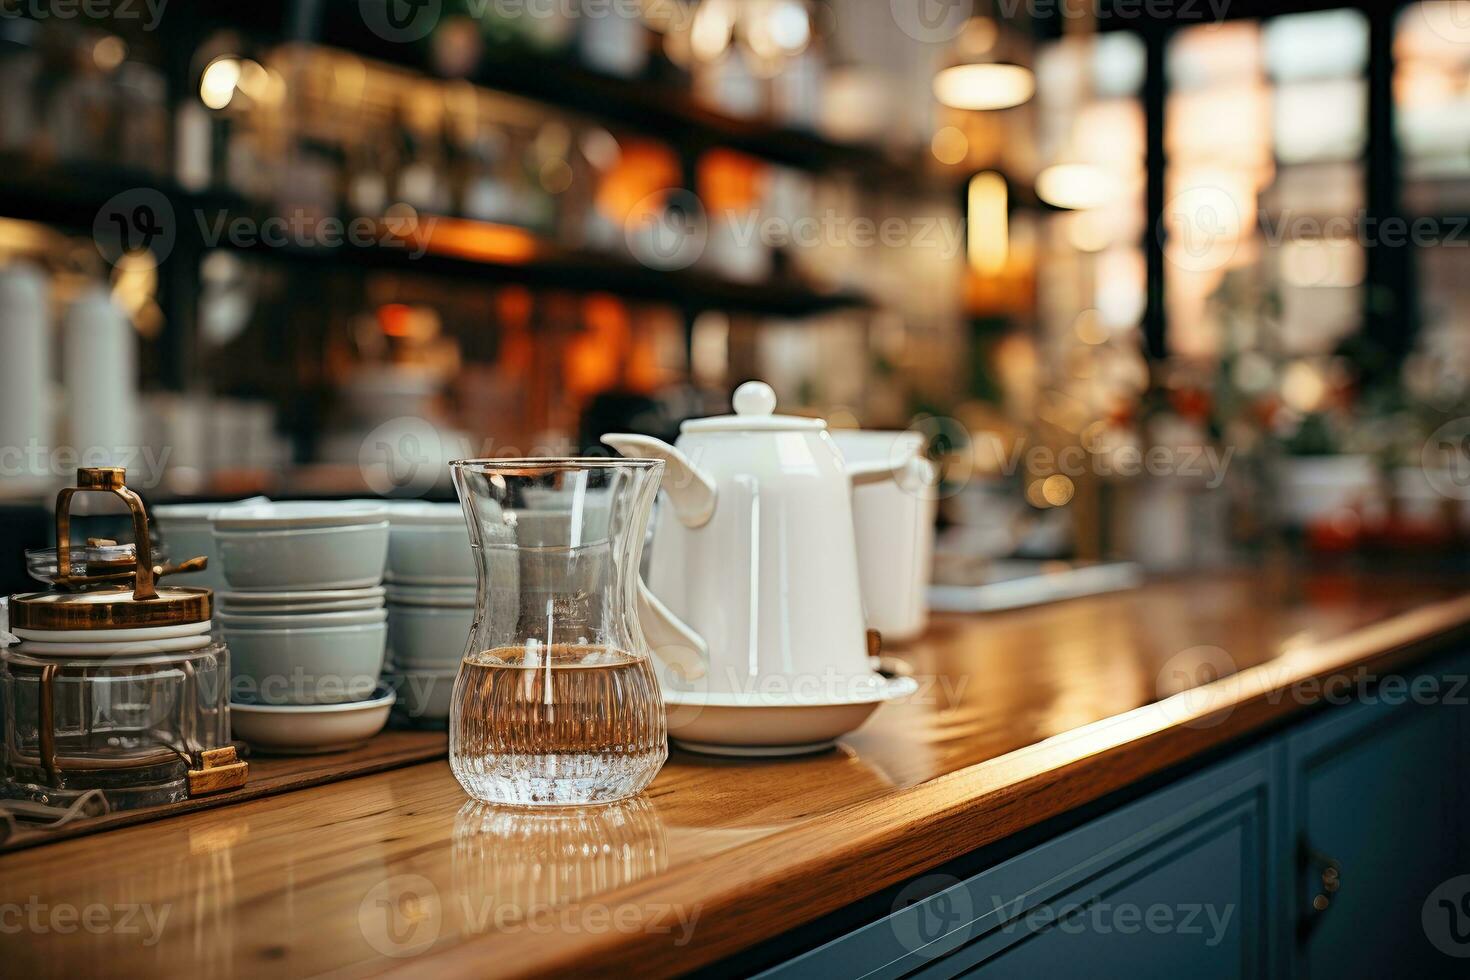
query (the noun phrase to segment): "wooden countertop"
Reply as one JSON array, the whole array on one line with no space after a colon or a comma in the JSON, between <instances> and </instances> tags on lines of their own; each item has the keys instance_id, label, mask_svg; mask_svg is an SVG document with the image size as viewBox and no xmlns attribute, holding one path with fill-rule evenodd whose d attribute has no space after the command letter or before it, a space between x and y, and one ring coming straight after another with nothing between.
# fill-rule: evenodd
<instances>
[{"instance_id":1,"label":"wooden countertop","mask_svg":"<svg viewBox=\"0 0 1470 980\"><path fill-rule=\"evenodd\" d=\"M897 652L922 682L911 701L886 706L835 752L784 761L715 760L677 752L642 799L602 810L526 814L470 804L441 761L20 851L0 858L0 952L16 975L110 972L285 976L433 971L433 975L672 974L708 964L989 843L1049 819L1319 702L1323 677L1357 684L1364 672L1388 671L1470 636L1470 594L1444 580L1257 573L1163 581L1133 592L980 617L938 617L925 639Z\"/></svg>"}]
</instances>

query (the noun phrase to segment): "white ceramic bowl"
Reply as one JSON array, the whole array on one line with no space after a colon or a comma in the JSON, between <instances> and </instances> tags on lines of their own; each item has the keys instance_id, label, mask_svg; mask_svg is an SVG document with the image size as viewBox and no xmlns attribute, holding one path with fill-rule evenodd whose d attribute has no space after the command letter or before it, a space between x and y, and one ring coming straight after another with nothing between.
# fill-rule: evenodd
<instances>
[{"instance_id":1,"label":"white ceramic bowl","mask_svg":"<svg viewBox=\"0 0 1470 980\"><path fill-rule=\"evenodd\" d=\"M330 627L374 624L386 621L388 617L388 609L381 607L367 609L320 612L300 612L280 613L251 611L233 612L220 612L216 617L221 626L240 629L301 628Z\"/></svg>"},{"instance_id":2,"label":"white ceramic bowl","mask_svg":"<svg viewBox=\"0 0 1470 980\"><path fill-rule=\"evenodd\" d=\"M214 541L212 519L216 512L225 507L268 502L265 497L259 497L232 503L188 503L155 505L149 509L149 516L156 524L162 538L174 560L181 561L202 555L208 559L207 567L203 571L171 576L168 580L173 584L221 589L226 585L220 557Z\"/></svg>"},{"instance_id":3,"label":"white ceramic bowl","mask_svg":"<svg viewBox=\"0 0 1470 980\"><path fill-rule=\"evenodd\" d=\"M368 608L383 603L387 591L381 586L363 588L327 590L265 591L225 591L218 594L221 602L238 607L262 607L285 606L293 608L303 608L309 605L334 605L338 603L355 603L341 608Z\"/></svg>"},{"instance_id":4,"label":"white ceramic bowl","mask_svg":"<svg viewBox=\"0 0 1470 980\"><path fill-rule=\"evenodd\" d=\"M371 610L384 608L384 599L380 596L370 596L358 599L293 603L280 602L274 603L260 603L238 602L219 595L216 608L219 613L233 615L267 615L319 613Z\"/></svg>"},{"instance_id":5,"label":"white ceramic bowl","mask_svg":"<svg viewBox=\"0 0 1470 980\"><path fill-rule=\"evenodd\" d=\"M408 501L389 504L390 539L386 575L390 582L422 585L455 586L473 586L476 579L475 561L470 545L468 528L460 504Z\"/></svg>"},{"instance_id":6,"label":"white ceramic bowl","mask_svg":"<svg viewBox=\"0 0 1470 980\"><path fill-rule=\"evenodd\" d=\"M411 723L433 725L448 721L458 667L447 670L396 670L385 675L385 680L399 696L395 714Z\"/></svg>"},{"instance_id":7,"label":"white ceramic bowl","mask_svg":"<svg viewBox=\"0 0 1470 980\"><path fill-rule=\"evenodd\" d=\"M464 655L476 612L472 603L464 606L393 605L389 607L389 649L392 662L400 669L456 670Z\"/></svg>"},{"instance_id":8,"label":"white ceramic bowl","mask_svg":"<svg viewBox=\"0 0 1470 980\"><path fill-rule=\"evenodd\" d=\"M476 601L476 589L474 585L453 587L431 586L410 586L393 583L387 586L386 600L391 605L430 607L437 606L460 607L468 606L473 607Z\"/></svg>"},{"instance_id":9,"label":"white ceramic bowl","mask_svg":"<svg viewBox=\"0 0 1470 980\"><path fill-rule=\"evenodd\" d=\"M388 519L388 508L385 503L356 500L352 501L282 501L233 504L218 508L211 519L215 531L298 530L331 527L354 526L384 522Z\"/></svg>"},{"instance_id":10,"label":"white ceramic bowl","mask_svg":"<svg viewBox=\"0 0 1470 980\"><path fill-rule=\"evenodd\" d=\"M214 536L222 558L224 575L233 590L281 591L368 588L381 583L388 542L388 522L339 526L250 530L230 529L223 520L217 520Z\"/></svg>"},{"instance_id":11,"label":"white ceramic bowl","mask_svg":"<svg viewBox=\"0 0 1470 980\"><path fill-rule=\"evenodd\" d=\"M296 628L241 628L226 624L221 627L231 655L232 699L264 704L323 704L359 701L370 696L384 664L387 634L387 622L357 625Z\"/></svg>"},{"instance_id":12,"label":"white ceramic bowl","mask_svg":"<svg viewBox=\"0 0 1470 980\"><path fill-rule=\"evenodd\" d=\"M386 686L378 686L366 700L327 705L292 706L231 703L231 734L263 753L292 754L312 754L344 750L368 740L382 730L396 699L395 693Z\"/></svg>"}]
</instances>

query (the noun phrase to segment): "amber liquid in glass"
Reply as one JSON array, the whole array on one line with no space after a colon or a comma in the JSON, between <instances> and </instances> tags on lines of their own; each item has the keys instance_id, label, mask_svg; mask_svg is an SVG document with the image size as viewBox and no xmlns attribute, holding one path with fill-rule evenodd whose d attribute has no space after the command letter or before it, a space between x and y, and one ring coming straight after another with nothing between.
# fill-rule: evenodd
<instances>
[{"instance_id":1,"label":"amber liquid in glass","mask_svg":"<svg viewBox=\"0 0 1470 980\"><path fill-rule=\"evenodd\" d=\"M501 647L464 657L457 679L450 742L450 766L470 794L485 801L539 805L609 802L641 792L666 760L665 717L657 680L647 659L601 645L559 644L548 647L531 644L525 647Z\"/></svg>"}]
</instances>

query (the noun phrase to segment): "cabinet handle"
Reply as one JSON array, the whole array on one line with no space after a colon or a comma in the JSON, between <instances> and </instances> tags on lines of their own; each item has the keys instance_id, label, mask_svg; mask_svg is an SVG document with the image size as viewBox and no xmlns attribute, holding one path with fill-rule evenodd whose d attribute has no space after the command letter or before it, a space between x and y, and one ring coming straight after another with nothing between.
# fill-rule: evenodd
<instances>
[{"instance_id":1,"label":"cabinet handle","mask_svg":"<svg viewBox=\"0 0 1470 980\"><path fill-rule=\"evenodd\" d=\"M1337 860L1311 849L1308 856L1311 863L1322 867L1320 878L1321 891L1312 900L1312 908L1319 913L1325 912L1340 889L1342 884L1341 865Z\"/></svg>"}]
</instances>

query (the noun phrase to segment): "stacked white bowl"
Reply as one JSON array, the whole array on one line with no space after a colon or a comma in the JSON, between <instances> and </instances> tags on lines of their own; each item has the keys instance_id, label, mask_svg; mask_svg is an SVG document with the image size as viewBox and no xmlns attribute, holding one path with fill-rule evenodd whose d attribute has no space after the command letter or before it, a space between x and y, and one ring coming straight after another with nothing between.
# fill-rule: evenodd
<instances>
[{"instance_id":1,"label":"stacked white bowl","mask_svg":"<svg viewBox=\"0 0 1470 980\"><path fill-rule=\"evenodd\" d=\"M396 698L381 680L388 631L383 578L389 535L387 507L373 502L284 501L223 507L212 514L213 538L227 587L218 594L217 621L232 654L231 695L235 734L259 748L279 752L333 751L364 740L380 731Z\"/></svg>"},{"instance_id":2,"label":"stacked white bowl","mask_svg":"<svg viewBox=\"0 0 1470 980\"><path fill-rule=\"evenodd\" d=\"M401 502L389 504L389 540L386 575L388 608L390 680L398 695L397 718L409 725L440 728L447 723L451 694L475 617L476 571L465 518L458 503Z\"/></svg>"}]
</instances>

